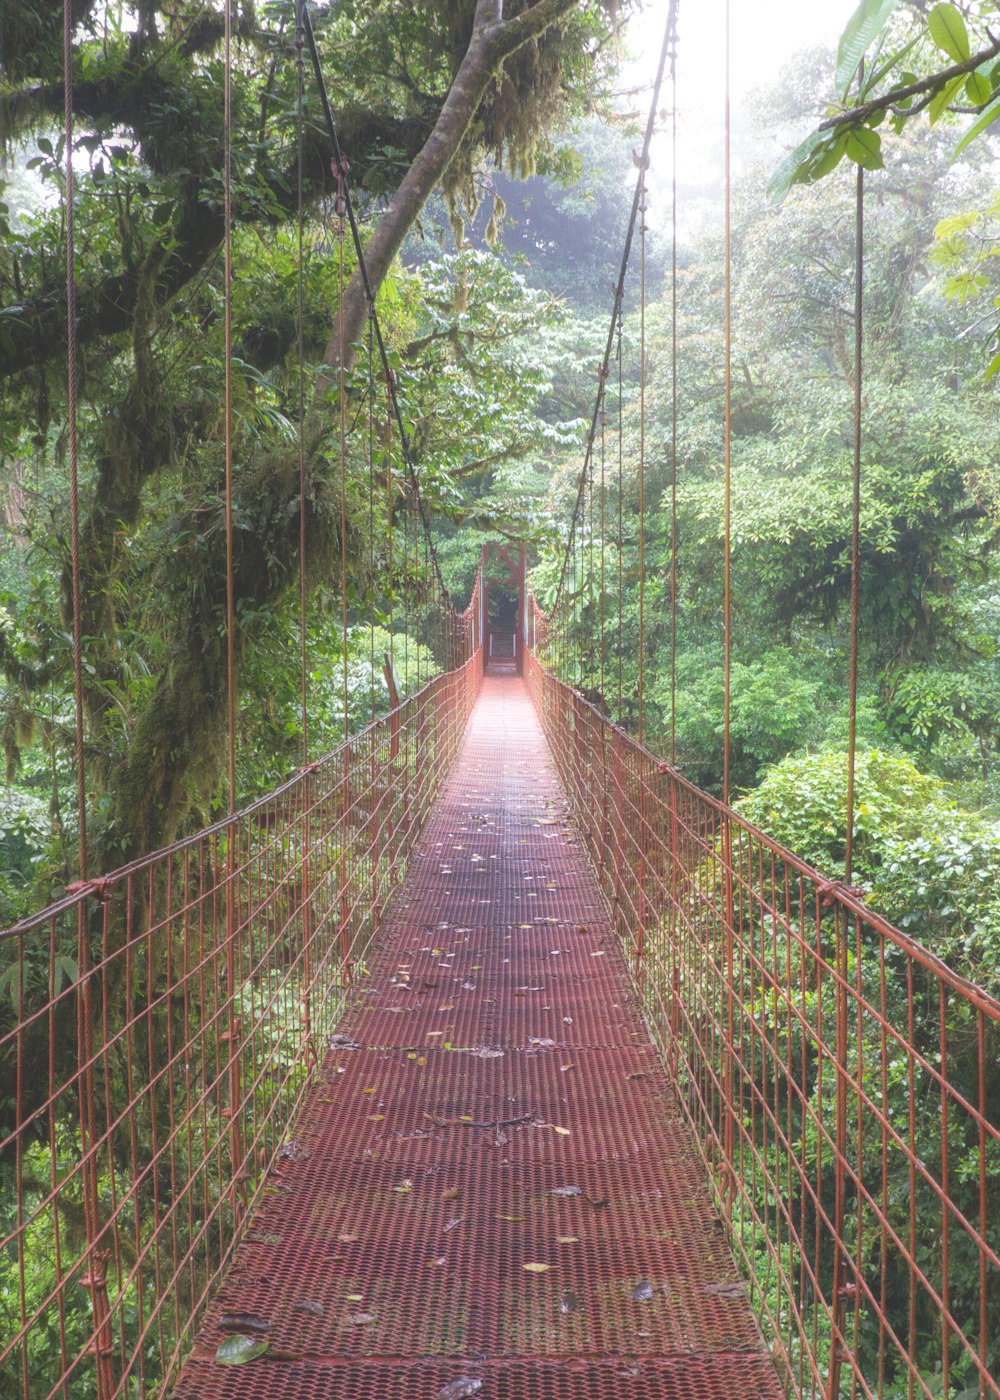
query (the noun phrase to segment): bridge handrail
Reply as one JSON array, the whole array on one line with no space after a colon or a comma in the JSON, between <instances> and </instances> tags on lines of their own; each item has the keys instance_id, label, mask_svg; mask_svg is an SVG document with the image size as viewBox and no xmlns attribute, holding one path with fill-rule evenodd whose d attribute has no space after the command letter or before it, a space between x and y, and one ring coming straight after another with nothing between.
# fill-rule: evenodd
<instances>
[{"instance_id":1,"label":"bridge handrail","mask_svg":"<svg viewBox=\"0 0 1000 1400\"><path fill-rule=\"evenodd\" d=\"M746 1270L771 1349L790 1390L801 1396L936 1394L1000 1397L996 1360L1000 1343L1000 1001L746 820L643 747L528 650L525 675L658 1040L676 1079L682 1106L701 1147L732 1242Z\"/></svg>"},{"instance_id":2,"label":"bridge handrail","mask_svg":"<svg viewBox=\"0 0 1000 1400\"><path fill-rule=\"evenodd\" d=\"M269 793L209 827L86 884L0 935L4 1001L0 1003L0 1300L0 1373L29 1396L111 1397L160 1394L170 1383L257 1198L277 1181L283 1156L298 1150L290 1132L301 1098L368 952L430 805L453 762L484 671L478 576L470 607L455 617L462 660Z\"/></svg>"}]
</instances>

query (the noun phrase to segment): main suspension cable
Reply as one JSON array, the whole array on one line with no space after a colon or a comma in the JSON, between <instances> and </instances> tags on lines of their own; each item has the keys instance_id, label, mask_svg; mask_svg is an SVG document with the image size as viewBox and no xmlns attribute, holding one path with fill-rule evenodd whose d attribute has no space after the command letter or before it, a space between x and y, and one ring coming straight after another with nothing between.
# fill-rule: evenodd
<instances>
[{"instance_id":1,"label":"main suspension cable","mask_svg":"<svg viewBox=\"0 0 1000 1400\"><path fill-rule=\"evenodd\" d=\"M342 196L364 294L372 319L375 338L388 390L391 412L396 420L404 469L414 487L422 526L428 537L428 545L438 583L445 600L450 596L442 576L428 516L419 488L419 477L414 463L410 441L396 391L395 381L376 308L376 296L368 271L350 189L349 166L342 152L323 73L310 14L306 0L297 0L298 14L306 36L326 126L334 154L334 170L341 182L337 192Z\"/></svg>"},{"instance_id":2,"label":"main suspension cable","mask_svg":"<svg viewBox=\"0 0 1000 1400\"><path fill-rule=\"evenodd\" d=\"M732 451L732 241L731 218L731 73L730 6L727 0L725 30L725 221L724 240L725 254L724 343L725 377L724 451L723 625L723 677L724 699L723 730L723 803L728 805L730 797L731 697L731 471Z\"/></svg>"},{"instance_id":3,"label":"main suspension cable","mask_svg":"<svg viewBox=\"0 0 1000 1400\"><path fill-rule=\"evenodd\" d=\"M235 814L237 801L235 760L236 732L235 599L233 521L233 374L232 251L232 0L226 0L224 22L224 144L223 167L224 223L224 435L226 596L227 719L228 767L228 815Z\"/></svg>"},{"instance_id":4,"label":"main suspension cable","mask_svg":"<svg viewBox=\"0 0 1000 1400\"><path fill-rule=\"evenodd\" d=\"M855 252L855 335L854 358L853 434L851 560L849 696L848 770L847 775L846 815L845 882L852 885L854 840L860 612L860 526L862 439L864 268L864 168L858 166L856 189Z\"/></svg>"},{"instance_id":5,"label":"main suspension cable","mask_svg":"<svg viewBox=\"0 0 1000 1400\"><path fill-rule=\"evenodd\" d=\"M635 188L622 256L607 339L599 370L606 377L609 369L619 316L624 302L624 290L644 182L644 172L649 164L649 154L658 108L660 92L672 36L675 32L678 0L670 0L666 24L641 153L637 158L640 168ZM583 470L581 474L570 527L569 542L564 553L556 595L550 615L554 615L558 610L563 594L571 545L575 537L575 530L583 509L587 476L594 453L600 414L601 394L598 390L586 440Z\"/></svg>"},{"instance_id":6,"label":"main suspension cable","mask_svg":"<svg viewBox=\"0 0 1000 1400\"><path fill-rule=\"evenodd\" d=\"M307 624L306 519L305 384L304 269L304 32L299 24L296 31L296 71L297 215L297 335L298 415L297 432L299 487L299 595L301 716L302 738L302 764L308 765L308 678L306 628Z\"/></svg>"},{"instance_id":7,"label":"main suspension cable","mask_svg":"<svg viewBox=\"0 0 1000 1400\"><path fill-rule=\"evenodd\" d=\"M78 810L78 868L80 881L86 881L88 869L82 643L82 620L77 403L78 394L77 373L74 177L73 162L74 126L72 52L72 17L70 0L64 0L63 18L65 187L67 340L67 431L70 471L72 653L73 657L76 775Z\"/></svg>"}]
</instances>

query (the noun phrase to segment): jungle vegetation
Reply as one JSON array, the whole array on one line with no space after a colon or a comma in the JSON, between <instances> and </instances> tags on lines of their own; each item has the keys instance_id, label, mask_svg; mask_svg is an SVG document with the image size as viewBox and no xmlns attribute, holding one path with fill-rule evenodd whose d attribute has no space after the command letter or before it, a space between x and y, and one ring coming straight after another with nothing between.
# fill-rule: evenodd
<instances>
[{"instance_id":1,"label":"jungle vegetation","mask_svg":"<svg viewBox=\"0 0 1000 1400\"><path fill-rule=\"evenodd\" d=\"M756 104L774 156L748 165L734 189L734 558L733 778L744 813L833 877L843 864L854 257L854 173L868 171L862 546L861 803L855 874L872 905L985 986L1000 987L1000 463L997 446L1000 211L990 121L1000 113L996 4L923 5L864 0L840 55L804 54ZM347 0L314 6L314 22L446 584L464 602L484 539L528 540L540 600L553 599L593 396L636 137L611 100L625 7L600 0L507 0L501 22L491 0ZM74 79L86 758L94 868L108 869L211 820L224 807L222 110L221 7L199 0L75 1ZM336 441L330 372L344 352L352 405L347 536L351 723L388 698L367 657L391 649L405 689L433 665L418 615L389 639L384 583L389 516L406 530L405 484L380 445L370 472L365 308L348 248L345 346L338 340L339 246L331 155L314 88L304 84L303 398L300 404L297 61L292 0L237 5L234 276L239 789L245 798L266 790L299 762L298 515L307 517L309 688L315 749L333 747L343 730ZM61 0L4 6L0 39L0 503L0 729L7 779L0 795L0 927L47 903L74 877L77 844L68 558ZM721 776L722 262L717 210L682 218L678 262L678 412L674 452L669 210L651 211L647 338L645 682L647 741L699 784L717 793ZM592 590L579 584L580 661L568 677L628 728L636 727L639 623L637 338L633 281L623 331L621 486L610 480L606 569L625 589L606 602L603 687ZM678 647L671 652L671 497L677 484ZM18 972L0 961L0 1029L11 1025ZM300 414L309 456L306 500L297 487ZM0 1065L0 1117L10 1109L10 1066Z\"/></svg>"}]
</instances>

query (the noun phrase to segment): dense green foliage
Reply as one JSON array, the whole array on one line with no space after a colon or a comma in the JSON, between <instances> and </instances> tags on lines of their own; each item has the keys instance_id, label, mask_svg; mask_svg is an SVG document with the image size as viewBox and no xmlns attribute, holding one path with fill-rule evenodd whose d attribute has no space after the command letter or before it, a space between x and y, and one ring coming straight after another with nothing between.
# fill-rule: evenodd
<instances>
[{"instance_id":1,"label":"dense green foliage","mask_svg":"<svg viewBox=\"0 0 1000 1400\"><path fill-rule=\"evenodd\" d=\"M859 99L926 78L930 129L913 120L923 98L892 100L804 142L773 183L785 206L766 203L767 170L749 169L734 191L732 780L743 813L830 877L843 873L854 261L854 178L830 173L842 160L867 169L859 799L854 875L876 909L984 985L1000 985L1000 496L996 397L997 197L980 142L950 165L957 134L999 114L1000 53L937 87L931 70L985 45L993 4L915 8L863 0L837 65L837 112L853 103L859 58L872 55ZM79 2L76 54L86 759L94 865L107 868L215 817L224 803L223 293L220 256L221 38L218 8L181 0L132 7ZM326 141L313 91L305 99L302 366L298 365L297 130L291 5L238 6L234 400L239 790L246 797L272 786L301 761L298 527L306 515L310 752L331 748L344 733L344 660L350 728L386 709L385 653L407 693L441 665L406 481L386 442L384 390L363 338L350 364L345 539L341 541L336 413L327 366L340 293L339 244ZM556 597L633 169L621 128L571 122L606 81L610 5L588 3L505 62L457 143L440 193L445 239L421 227L380 285L378 302L447 587L464 602L484 538L528 541L541 600ZM0 132L11 158L0 214L0 482L6 531L0 544L0 734L8 780L0 801L0 926L49 900L76 872L65 394L59 4L37 2L5 13ZM672 416L672 327L666 239L652 237L647 308L643 632L644 738L701 786L720 791L722 760L723 285L717 221L686 229L680 259L676 452ZM376 0L319 7L316 24L367 240L430 134L469 39L473 5ZM638 349L633 275L618 364L608 382L607 428L566 579L566 675L628 728L637 726L640 623ZM0 959L0 1031L13 1022L20 976L38 993L76 980L75 948L62 948L52 968ZM763 109L801 132L833 65L813 54ZM46 1242L41 1240L32 1297L49 1287ZM57 1168L40 1144L28 1163L39 1179ZM0 1064L0 1114L10 1115L10 1066ZM305 500L297 484L300 420L307 459ZM671 501L676 486L678 547L672 560Z\"/></svg>"}]
</instances>

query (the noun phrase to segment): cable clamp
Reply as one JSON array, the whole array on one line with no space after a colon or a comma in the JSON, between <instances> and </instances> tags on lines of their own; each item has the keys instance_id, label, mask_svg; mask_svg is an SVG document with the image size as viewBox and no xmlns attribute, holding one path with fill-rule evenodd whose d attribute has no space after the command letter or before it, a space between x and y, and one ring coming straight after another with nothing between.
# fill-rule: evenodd
<instances>
[{"instance_id":1,"label":"cable clamp","mask_svg":"<svg viewBox=\"0 0 1000 1400\"><path fill-rule=\"evenodd\" d=\"M101 877L93 880L77 881L69 883L64 887L67 895L89 894L102 903L106 903L110 900L111 892L108 877Z\"/></svg>"},{"instance_id":2,"label":"cable clamp","mask_svg":"<svg viewBox=\"0 0 1000 1400\"><path fill-rule=\"evenodd\" d=\"M843 896L862 902L867 896L867 891L862 887L849 884L843 880L837 879L835 880L824 880L817 882L816 891L821 900L822 907L827 908L833 905L838 895Z\"/></svg>"}]
</instances>

